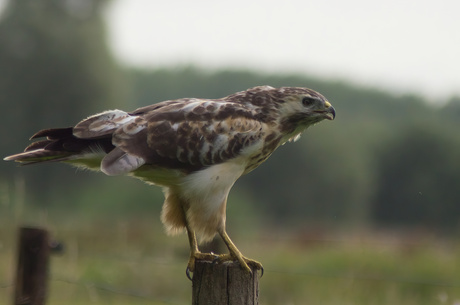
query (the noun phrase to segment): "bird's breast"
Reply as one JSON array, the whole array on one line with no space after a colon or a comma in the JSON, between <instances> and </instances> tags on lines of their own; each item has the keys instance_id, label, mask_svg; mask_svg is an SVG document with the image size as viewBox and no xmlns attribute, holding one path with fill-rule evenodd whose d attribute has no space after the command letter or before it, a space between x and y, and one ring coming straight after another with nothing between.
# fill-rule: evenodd
<instances>
[{"instance_id":1,"label":"bird's breast","mask_svg":"<svg viewBox=\"0 0 460 305\"><path fill-rule=\"evenodd\" d=\"M273 132L264 137L258 144L248 149L247 156L247 161L244 173L245 175L255 169L269 158L274 151L282 144L282 136L275 132Z\"/></svg>"}]
</instances>

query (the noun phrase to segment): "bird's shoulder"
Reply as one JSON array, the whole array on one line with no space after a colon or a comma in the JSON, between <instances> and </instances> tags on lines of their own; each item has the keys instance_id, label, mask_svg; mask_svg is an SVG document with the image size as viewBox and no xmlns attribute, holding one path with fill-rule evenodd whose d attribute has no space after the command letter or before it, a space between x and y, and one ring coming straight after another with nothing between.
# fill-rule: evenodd
<instances>
[{"instance_id":1,"label":"bird's shoulder","mask_svg":"<svg viewBox=\"0 0 460 305\"><path fill-rule=\"evenodd\" d=\"M214 99L182 98L182 99L166 101L137 109L129 114L133 116L139 116L144 118L145 120L155 122L161 120L166 120L172 122L177 122L186 120L191 121L216 120L221 120L230 117L244 117L257 119L257 115L260 110L253 105L242 103L239 99L227 97L228 98Z\"/></svg>"}]
</instances>

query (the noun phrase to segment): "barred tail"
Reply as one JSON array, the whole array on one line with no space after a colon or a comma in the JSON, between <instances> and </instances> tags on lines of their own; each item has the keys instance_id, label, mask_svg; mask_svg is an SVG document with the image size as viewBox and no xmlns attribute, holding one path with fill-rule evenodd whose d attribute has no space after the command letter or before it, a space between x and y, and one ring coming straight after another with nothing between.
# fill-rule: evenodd
<instances>
[{"instance_id":1,"label":"barred tail","mask_svg":"<svg viewBox=\"0 0 460 305\"><path fill-rule=\"evenodd\" d=\"M47 129L40 131L31 137L31 140L45 137L46 139L36 141L27 147L24 152L6 157L4 160L9 161L15 161L25 165L46 162L64 162L94 170L100 170L108 175L118 175L127 173L140 167L145 163L144 159L130 154L117 147L112 144L112 135L119 128L135 120L137 116L133 116L123 111L117 110L110 110L89 117L79 123L75 127Z\"/></svg>"},{"instance_id":2,"label":"barred tail","mask_svg":"<svg viewBox=\"0 0 460 305\"><path fill-rule=\"evenodd\" d=\"M46 139L37 141L25 148L24 152L8 156L3 160L10 161L15 161L25 165L46 162L69 161L79 159L90 153L98 151L105 154L112 150L114 147L111 142L111 136L94 139L83 139L75 137L73 133L73 127L67 128L59 128L42 130L38 132L31 137L31 140L39 138L46 137Z\"/></svg>"}]
</instances>

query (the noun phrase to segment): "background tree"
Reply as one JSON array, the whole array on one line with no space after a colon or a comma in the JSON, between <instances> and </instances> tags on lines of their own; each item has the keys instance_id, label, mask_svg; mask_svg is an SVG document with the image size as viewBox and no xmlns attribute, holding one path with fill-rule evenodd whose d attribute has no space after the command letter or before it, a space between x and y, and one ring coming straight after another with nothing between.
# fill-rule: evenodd
<instances>
[{"instance_id":1,"label":"background tree","mask_svg":"<svg viewBox=\"0 0 460 305\"><path fill-rule=\"evenodd\" d=\"M101 14L105 1L99 0L66 1L56 0L45 0L39 1L15 0L9 2L0 21L0 99L3 115L0 137L8 140L7 145L2 146L2 156L16 152L24 147L25 141L33 131L54 126L66 126L76 123L90 113L100 111L104 108L120 106L124 97L120 71L111 56L107 46L104 25ZM62 168L48 167L37 167L21 171L26 175L27 185L43 194L56 182L56 174ZM11 166L6 167L3 161L0 167L2 172L11 171ZM40 179L45 173L47 178Z\"/></svg>"},{"instance_id":2,"label":"background tree","mask_svg":"<svg viewBox=\"0 0 460 305\"><path fill-rule=\"evenodd\" d=\"M457 227L460 219L460 192L458 186L460 171L460 138L450 130L458 128L457 124L446 122L442 125L434 123L429 119L422 122L418 121L411 124L389 143L379 159L379 184L372 210L374 220L381 225L395 225L401 227L415 226L429 228L451 229Z\"/></svg>"},{"instance_id":3,"label":"background tree","mask_svg":"<svg viewBox=\"0 0 460 305\"><path fill-rule=\"evenodd\" d=\"M156 69L118 69L105 43L105 32L101 16L105 0L49 0L35 1L17 0L10 3L0 21L0 99L3 112L1 135L3 142L1 149L2 156L21 151L31 133L42 128L72 125L90 114L119 107L128 110L164 100L186 97L217 98L258 85L310 87L324 94L337 110L336 120L312 127L298 142L278 149L266 164L238 181L229 200L229 213L238 216L228 218L241 222L244 215L258 216L281 225L303 226L314 222L340 225L347 224L359 226L366 224L419 226L429 224L433 227L454 228L458 219L457 201L460 196L454 182L460 180L458 133L459 97L452 97L445 107L435 106L416 94L397 95L372 88L358 86L335 80L323 80L300 74L268 74L239 70L210 71L191 66ZM60 208L85 211L85 216L109 211L124 216L128 213L144 213L150 209L159 210L162 202L161 191L125 177L114 178L80 172L64 165L28 166L18 170L11 164L0 162L1 178L9 182L0 184L2 191L5 184L11 185L18 174L25 177L28 202L51 202ZM257 209L260 213L244 213L249 209ZM153 210L152 217L158 217Z\"/></svg>"}]
</instances>

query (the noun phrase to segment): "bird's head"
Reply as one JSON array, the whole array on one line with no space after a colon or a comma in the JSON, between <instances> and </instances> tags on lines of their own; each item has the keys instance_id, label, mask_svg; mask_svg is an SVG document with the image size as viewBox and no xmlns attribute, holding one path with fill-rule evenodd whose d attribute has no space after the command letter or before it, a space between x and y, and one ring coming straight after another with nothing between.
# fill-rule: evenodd
<instances>
[{"instance_id":1,"label":"bird's head","mask_svg":"<svg viewBox=\"0 0 460 305\"><path fill-rule=\"evenodd\" d=\"M335 118L335 109L325 97L316 91L310 89L298 87L286 87L277 89L276 99L278 100L278 107L279 123L283 133L286 134L297 135L308 127L325 119L332 120Z\"/></svg>"},{"instance_id":2,"label":"bird's head","mask_svg":"<svg viewBox=\"0 0 460 305\"><path fill-rule=\"evenodd\" d=\"M236 93L225 98L228 101L237 100L255 110L257 114L256 117L260 120L269 123L278 125L279 132L282 133L285 140L290 140L298 138L298 135L308 127L325 119L332 120L335 118L335 110L327 99L319 93L311 89L300 87L286 87L276 88L269 86L257 86L241 92Z\"/></svg>"}]
</instances>

